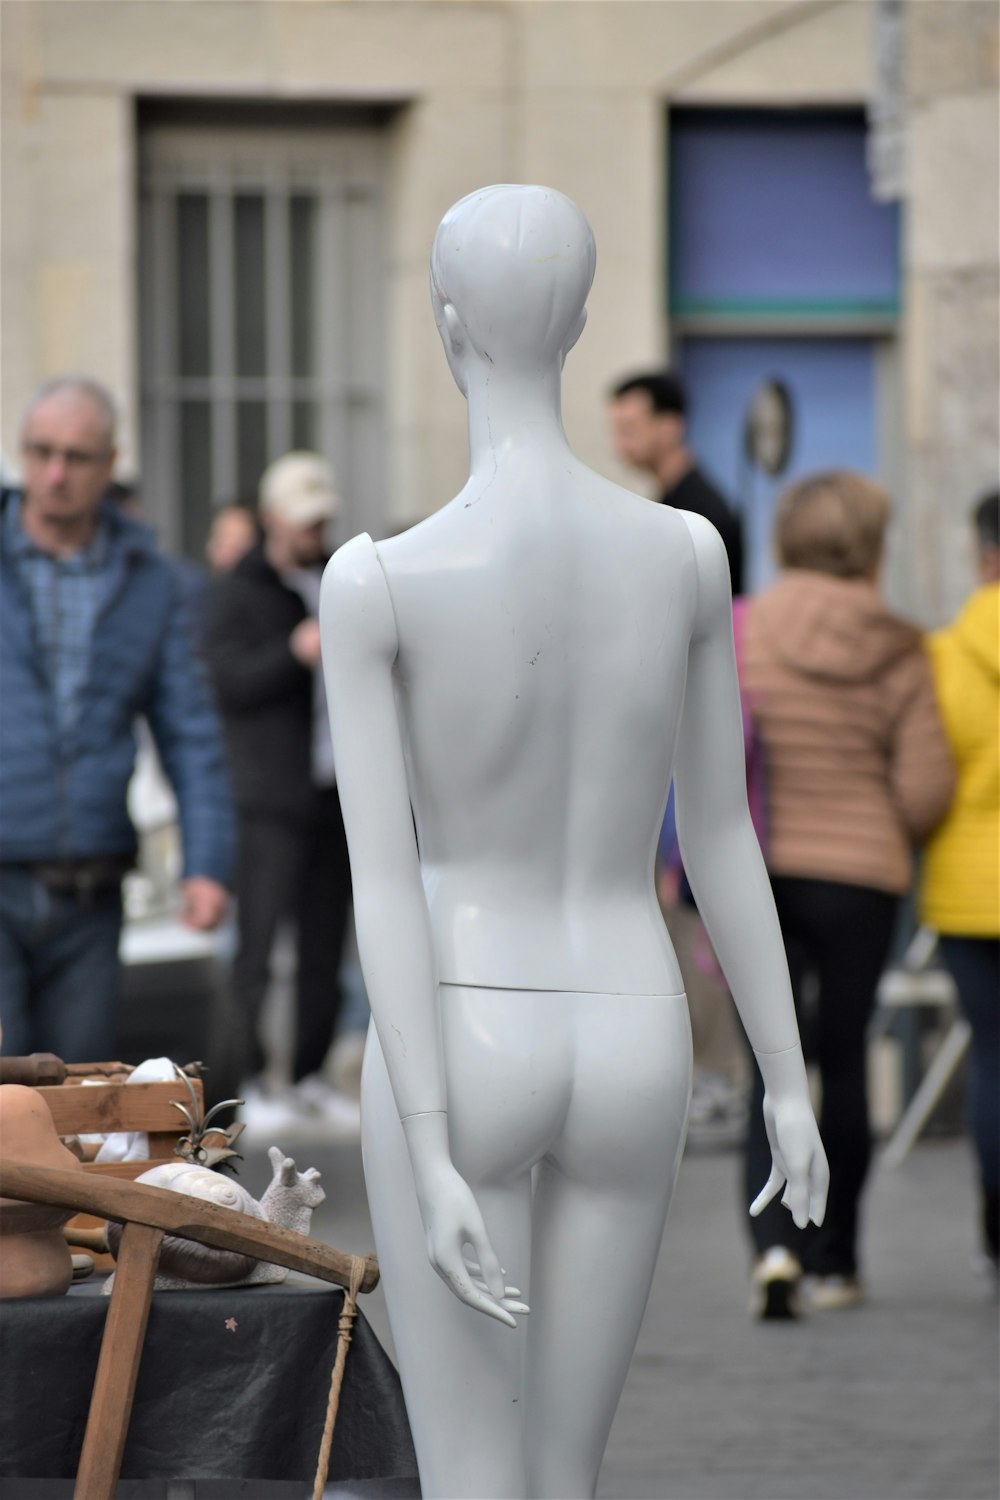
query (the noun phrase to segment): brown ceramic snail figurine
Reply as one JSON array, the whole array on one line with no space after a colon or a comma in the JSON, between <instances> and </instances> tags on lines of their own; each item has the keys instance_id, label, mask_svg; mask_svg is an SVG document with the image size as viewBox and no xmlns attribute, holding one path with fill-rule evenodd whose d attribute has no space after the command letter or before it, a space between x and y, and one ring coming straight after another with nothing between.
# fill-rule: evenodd
<instances>
[{"instance_id":1,"label":"brown ceramic snail figurine","mask_svg":"<svg viewBox=\"0 0 1000 1500\"><path fill-rule=\"evenodd\" d=\"M64 1294L72 1281L73 1267L70 1251L61 1229L74 1211L0 1197L0 1299ZM0 1086L0 1149L4 1156L23 1165L82 1171L81 1162L62 1144L47 1105L33 1088L12 1084Z\"/></svg>"}]
</instances>

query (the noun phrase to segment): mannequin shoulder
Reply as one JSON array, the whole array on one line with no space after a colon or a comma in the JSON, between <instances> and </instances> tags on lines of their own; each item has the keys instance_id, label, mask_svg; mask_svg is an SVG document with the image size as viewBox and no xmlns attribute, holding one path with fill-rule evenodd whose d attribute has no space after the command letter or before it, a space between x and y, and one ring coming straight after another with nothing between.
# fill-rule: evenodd
<instances>
[{"instance_id":1,"label":"mannequin shoulder","mask_svg":"<svg viewBox=\"0 0 1000 1500\"><path fill-rule=\"evenodd\" d=\"M695 566L695 542L686 521L698 522L701 518L660 503L599 476L588 473L585 492L593 499L600 522L593 532L602 550L610 557L631 551L647 556L658 568L669 570L676 566L688 571Z\"/></svg>"},{"instance_id":2,"label":"mannequin shoulder","mask_svg":"<svg viewBox=\"0 0 1000 1500\"><path fill-rule=\"evenodd\" d=\"M327 564L321 586L319 617L325 653L395 657L398 645L395 615L387 581L375 544L367 533L361 533L338 549Z\"/></svg>"},{"instance_id":3,"label":"mannequin shoulder","mask_svg":"<svg viewBox=\"0 0 1000 1500\"><path fill-rule=\"evenodd\" d=\"M683 521L691 541L698 583L698 603L695 629L703 633L718 621L723 621L727 630L731 629L732 601L729 562L724 543L717 529L709 520L697 513L679 510L673 513Z\"/></svg>"}]
</instances>

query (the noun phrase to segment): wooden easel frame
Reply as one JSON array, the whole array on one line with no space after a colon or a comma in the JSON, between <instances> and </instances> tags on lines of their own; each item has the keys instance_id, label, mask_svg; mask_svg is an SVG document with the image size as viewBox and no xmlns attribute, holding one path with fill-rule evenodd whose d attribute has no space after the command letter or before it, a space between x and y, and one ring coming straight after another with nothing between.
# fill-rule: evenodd
<instances>
[{"instance_id":1,"label":"wooden easel frame","mask_svg":"<svg viewBox=\"0 0 1000 1500\"><path fill-rule=\"evenodd\" d=\"M0 1196L65 1208L120 1222L124 1227L74 1491L74 1500L114 1500L125 1446L161 1244L166 1233L275 1263L348 1289L357 1259L291 1230L169 1190L70 1171L43 1168L10 1160L0 1161ZM377 1261L372 1255L364 1257L360 1291L372 1291L379 1279Z\"/></svg>"}]
</instances>

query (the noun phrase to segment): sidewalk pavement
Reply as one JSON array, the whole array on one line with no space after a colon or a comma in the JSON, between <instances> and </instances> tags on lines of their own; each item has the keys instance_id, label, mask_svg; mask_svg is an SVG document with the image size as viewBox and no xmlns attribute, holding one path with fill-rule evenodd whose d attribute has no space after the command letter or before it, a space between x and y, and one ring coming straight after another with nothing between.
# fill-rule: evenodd
<instances>
[{"instance_id":1,"label":"sidewalk pavement","mask_svg":"<svg viewBox=\"0 0 1000 1500\"><path fill-rule=\"evenodd\" d=\"M996 1300L971 1270L976 1249L971 1162L965 1141L923 1143L895 1172L875 1172L868 1192L864 1271L871 1299L861 1310L812 1314L798 1324L753 1324L747 1313L749 1251L737 1198L738 1158L735 1154L689 1154L684 1162L644 1323L602 1469L598 1495L606 1500L996 1500L1000 1492L998 1449L998 1312ZM300 1167L319 1166L328 1198L314 1216L312 1232L345 1251L362 1253L372 1248L358 1147L294 1148ZM391 1348L382 1293L378 1290L361 1304L377 1335ZM254 1152L241 1175L252 1191L262 1190L269 1175L264 1157Z\"/></svg>"}]
</instances>

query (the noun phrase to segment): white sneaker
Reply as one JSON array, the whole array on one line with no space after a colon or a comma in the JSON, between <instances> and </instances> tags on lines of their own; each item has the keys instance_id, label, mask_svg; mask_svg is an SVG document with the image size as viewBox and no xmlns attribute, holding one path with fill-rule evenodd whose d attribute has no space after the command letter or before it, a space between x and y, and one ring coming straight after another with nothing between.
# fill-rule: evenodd
<instances>
[{"instance_id":1,"label":"white sneaker","mask_svg":"<svg viewBox=\"0 0 1000 1500\"><path fill-rule=\"evenodd\" d=\"M808 1289L810 1305L817 1310L842 1310L861 1306L866 1301L864 1288L857 1275L830 1274L825 1276L813 1276L808 1283Z\"/></svg>"},{"instance_id":2,"label":"white sneaker","mask_svg":"<svg viewBox=\"0 0 1000 1500\"><path fill-rule=\"evenodd\" d=\"M320 1074L313 1074L299 1082L293 1089L304 1112L314 1120L322 1122L329 1137L338 1140L356 1139L360 1136L361 1118L359 1102L336 1090Z\"/></svg>"},{"instance_id":3,"label":"white sneaker","mask_svg":"<svg viewBox=\"0 0 1000 1500\"><path fill-rule=\"evenodd\" d=\"M752 1275L750 1309L752 1316L761 1321L794 1321L802 1315L801 1289L802 1265L798 1258L784 1246L771 1246L757 1261Z\"/></svg>"}]
</instances>

